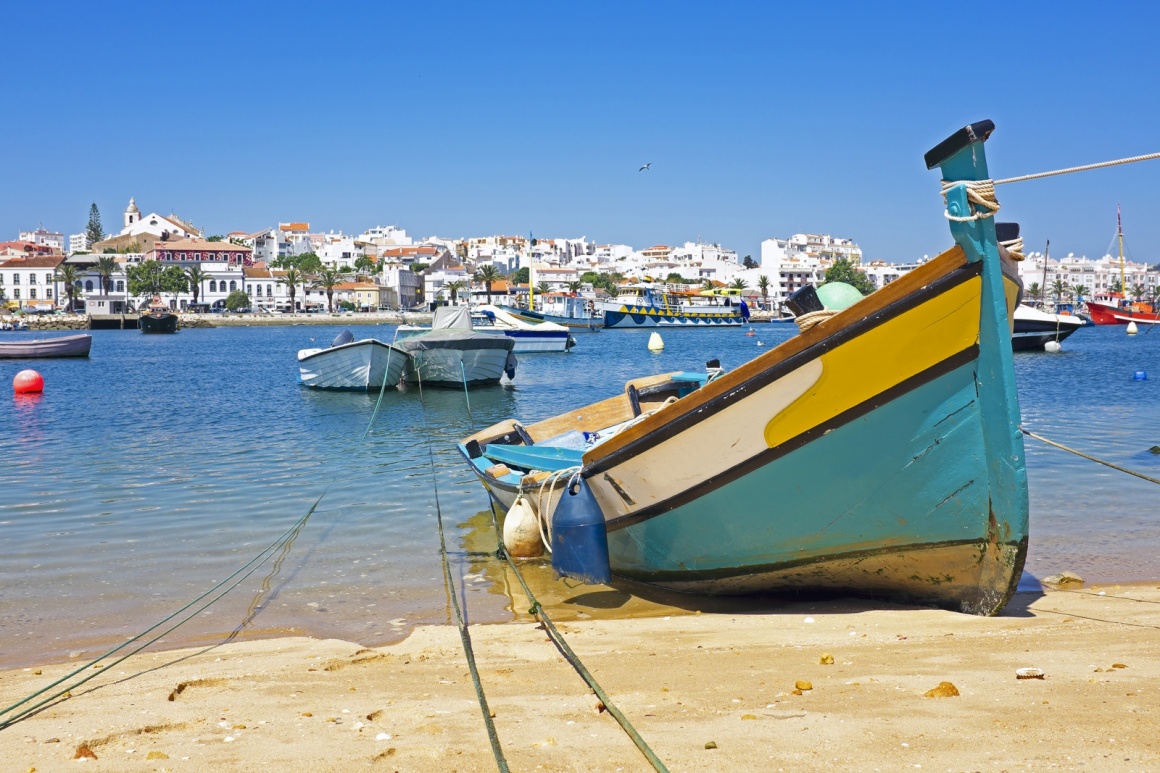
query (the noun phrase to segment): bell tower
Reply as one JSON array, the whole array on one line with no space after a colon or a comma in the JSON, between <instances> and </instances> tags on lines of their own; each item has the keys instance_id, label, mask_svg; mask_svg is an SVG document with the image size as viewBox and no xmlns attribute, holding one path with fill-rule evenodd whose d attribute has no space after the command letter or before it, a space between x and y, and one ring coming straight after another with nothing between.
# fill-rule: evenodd
<instances>
[{"instance_id":1,"label":"bell tower","mask_svg":"<svg viewBox=\"0 0 1160 773\"><path fill-rule=\"evenodd\" d=\"M129 204L124 213L124 226L126 229L140 220L140 211L135 203L135 199L131 197Z\"/></svg>"}]
</instances>

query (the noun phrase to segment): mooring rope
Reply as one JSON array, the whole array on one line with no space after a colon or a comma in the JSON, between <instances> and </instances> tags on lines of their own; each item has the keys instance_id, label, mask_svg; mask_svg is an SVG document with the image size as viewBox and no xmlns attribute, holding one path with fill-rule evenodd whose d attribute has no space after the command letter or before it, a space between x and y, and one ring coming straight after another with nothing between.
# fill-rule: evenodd
<instances>
[{"instance_id":1,"label":"mooring rope","mask_svg":"<svg viewBox=\"0 0 1160 773\"><path fill-rule=\"evenodd\" d=\"M560 633L525 581L518 567L503 547L502 538L493 502L490 508L493 524L497 537L497 555L502 556L511 567L531 604L528 613L539 619L553 642L601 702L605 709L617 722L653 767L659 773L669 773L667 768L623 713L617 708Z\"/></svg>"},{"instance_id":2,"label":"mooring rope","mask_svg":"<svg viewBox=\"0 0 1160 773\"><path fill-rule=\"evenodd\" d=\"M258 595L251 602L241 624L229 638L234 638L239 630L250 624L261 610L259 600L269 589L269 581L277 572L297 537L337 480L337 472L306 513L272 543L240 568L173 613L115 647L17 702L0 710L0 731L31 715L61 697L71 697L72 691L143 650L178 628L219 600L249 577L277 553L278 557L273 571L264 579ZM4 716L73 679L79 674L147 636L175 618L178 622L91 674L66 686L14 715ZM386 373L371 416L359 442L364 441L375 424L386 388L391 359L394 351L393 346L388 354ZM192 612L182 617L183 613L196 606ZM209 597L205 604L197 605Z\"/></svg>"},{"instance_id":3,"label":"mooring rope","mask_svg":"<svg viewBox=\"0 0 1160 773\"><path fill-rule=\"evenodd\" d=\"M993 180L993 185L999 185L1073 173L1150 160L1160 159L1160 152L1136 156L1056 170L1025 175L997 180Z\"/></svg>"},{"instance_id":4,"label":"mooring rope","mask_svg":"<svg viewBox=\"0 0 1160 773\"><path fill-rule=\"evenodd\" d=\"M822 309L808 313L795 317L795 321L801 332L804 332L814 326L823 322L841 312L841 310Z\"/></svg>"},{"instance_id":5,"label":"mooring rope","mask_svg":"<svg viewBox=\"0 0 1160 773\"><path fill-rule=\"evenodd\" d=\"M426 442L429 458L436 508L437 526L440 544L440 552L446 588L453 607L460 636L496 764L501 773L508 773L509 768L503 752L487 701L475 661L470 634L461 609L447 553L438 487L438 482L421 378L421 364L415 368L418 385L425 429Z\"/></svg>"},{"instance_id":6,"label":"mooring rope","mask_svg":"<svg viewBox=\"0 0 1160 773\"><path fill-rule=\"evenodd\" d=\"M1156 484L1160 484L1160 480L1113 463L1090 455L1044 437L1028 430L1020 428L1021 432L1026 435L1052 446L1089 460L1111 468Z\"/></svg>"}]
</instances>

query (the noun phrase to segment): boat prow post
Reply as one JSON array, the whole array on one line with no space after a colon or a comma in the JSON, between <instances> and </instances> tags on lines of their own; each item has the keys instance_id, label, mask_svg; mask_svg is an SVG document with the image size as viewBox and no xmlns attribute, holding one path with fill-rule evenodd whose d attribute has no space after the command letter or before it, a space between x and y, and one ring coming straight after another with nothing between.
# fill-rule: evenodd
<instances>
[{"instance_id":1,"label":"boat prow post","mask_svg":"<svg viewBox=\"0 0 1160 773\"><path fill-rule=\"evenodd\" d=\"M1028 499L1024 450L1010 336L1010 311L1019 294L1018 277L1004 277L994 215L999 208L989 178L984 144L995 128L988 119L963 127L925 155L927 169L941 168L950 232L970 263L981 263L982 278L977 382L984 443L987 447L989 482L986 542L980 546L981 575L975 600L964 602L964 611L980 614L997 614L1015 591L1026 558L1028 533Z\"/></svg>"}]
</instances>

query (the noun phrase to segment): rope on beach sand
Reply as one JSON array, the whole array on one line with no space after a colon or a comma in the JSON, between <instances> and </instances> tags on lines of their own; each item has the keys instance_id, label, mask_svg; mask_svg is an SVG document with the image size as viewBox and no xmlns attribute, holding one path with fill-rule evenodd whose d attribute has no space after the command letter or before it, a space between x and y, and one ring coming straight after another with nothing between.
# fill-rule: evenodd
<instances>
[{"instance_id":1,"label":"rope on beach sand","mask_svg":"<svg viewBox=\"0 0 1160 773\"><path fill-rule=\"evenodd\" d=\"M139 653L175 630L219 600L252 575L272 558L278 556L272 572L264 579L258 596L252 601L242 622L226 640L234 638L240 630L252 622L261 609L258 604L258 598L269 590L269 581L277 572L297 537L337 480L337 474L314 502L306 513L269 545L237 570L173 613L143 631L19 701L0 710L0 731L36 713L41 709L59 699L71 697L71 692L116 665ZM103 660L124 650L175 619L177 622L81 679L70 681L86 670L95 669ZM375 423L387 384L385 378L373 411L360 442L366 439ZM388 352L387 373L392 353ZM42 700L31 703L45 694Z\"/></svg>"},{"instance_id":2,"label":"rope on beach sand","mask_svg":"<svg viewBox=\"0 0 1160 773\"><path fill-rule=\"evenodd\" d=\"M590 688L600 701L604 708L618 723L656 771L660 773L669 773L667 768L623 713L617 708L560 633L525 581L518 567L505 550L502 543L502 533L499 526L493 503L490 510L498 544L497 554L505 559L511 567L531 604L529 614L538 618L555 645Z\"/></svg>"},{"instance_id":3,"label":"rope on beach sand","mask_svg":"<svg viewBox=\"0 0 1160 773\"><path fill-rule=\"evenodd\" d=\"M475 660L469 631L459 604L458 594L451 572L447 551L440 503L436 470L430 432L425 433L436 506L437 526L440 544L440 552L446 588L452 605L465 654L489 739L498 769L502 773L509 773L509 768L502 749L482 685ZM427 422L426 409L421 377L421 368L417 366L415 370L417 375L420 399L425 426Z\"/></svg>"},{"instance_id":4,"label":"rope on beach sand","mask_svg":"<svg viewBox=\"0 0 1160 773\"><path fill-rule=\"evenodd\" d=\"M1098 458L1069 447L1022 428L1020 428L1021 432L1026 435L1052 446L1089 460L1111 468L1156 484L1160 484L1160 479L1155 478Z\"/></svg>"},{"instance_id":5,"label":"rope on beach sand","mask_svg":"<svg viewBox=\"0 0 1160 773\"><path fill-rule=\"evenodd\" d=\"M235 572L172 614L140 633L39 690L0 711L0 731L28 717L59 698L66 697L75 689L153 644L199 614L245 580L270 559L284 546L295 539L302 528L326 495L328 487L301 518L269 546ZM70 683L72 679L88 669L95 668L103 660L121 651L177 618L177 622L128 652L81 679ZM48 696L31 705L26 705L43 695L52 692ZM11 713L22 706L26 707L16 713ZM62 689L51 692L56 686ZM198 604L208 598L204 604Z\"/></svg>"}]
</instances>

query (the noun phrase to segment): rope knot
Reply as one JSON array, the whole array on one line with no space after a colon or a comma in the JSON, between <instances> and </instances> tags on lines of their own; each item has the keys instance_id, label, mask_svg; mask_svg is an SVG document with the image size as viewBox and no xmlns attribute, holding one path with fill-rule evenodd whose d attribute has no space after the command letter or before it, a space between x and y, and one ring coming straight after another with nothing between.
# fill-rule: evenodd
<instances>
[{"instance_id":1,"label":"rope knot","mask_svg":"<svg viewBox=\"0 0 1160 773\"><path fill-rule=\"evenodd\" d=\"M839 310L822 309L820 310L806 313L795 318L795 321L801 332L805 332L814 326L838 314Z\"/></svg>"},{"instance_id":2,"label":"rope knot","mask_svg":"<svg viewBox=\"0 0 1160 773\"><path fill-rule=\"evenodd\" d=\"M1012 260L1017 262L1025 260L1025 256L1023 252L1024 246L1021 236L1011 240L999 242L1000 246L1004 247Z\"/></svg>"},{"instance_id":3,"label":"rope knot","mask_svg":"<svg viewBox=\"0 0 1160 773\"><path fill-rule=\"evenodd\" d=\"M978 209L968 216L959 216L953 215L948 211L944 211L945 218L955 222L970 222L985 218L993 217L1000 207L995 196L994 181L988 180L971 181L967 180L957 181L942 180L942 193L945 202L949 190L959 185L963 185L966 189L968 201L975 205Z\"/></svg>"}]
</instances>

